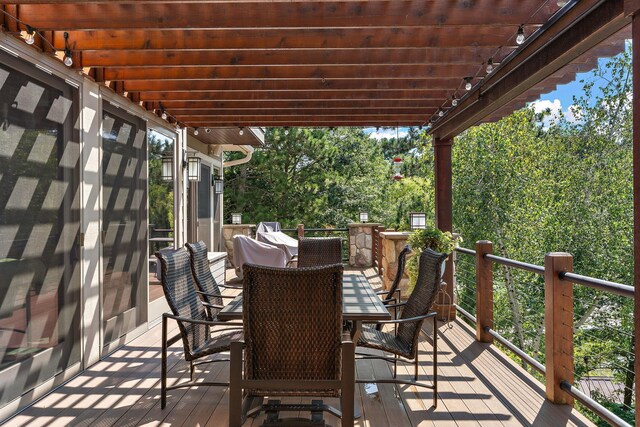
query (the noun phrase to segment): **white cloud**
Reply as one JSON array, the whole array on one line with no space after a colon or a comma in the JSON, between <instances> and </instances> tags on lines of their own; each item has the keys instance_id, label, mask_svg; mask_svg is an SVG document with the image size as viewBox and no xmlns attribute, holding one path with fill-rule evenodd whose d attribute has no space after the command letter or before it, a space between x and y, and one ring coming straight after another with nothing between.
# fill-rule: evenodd
<instances>
[{"instance_id":1,"label":"white cloud","mask_svg":"<svg viewBox=\"0 0 640 427\"><path fill-rule=\"evenodd\" d=\"M381 128L379 131L374 128L365 128L363 131L367 134L369 134L369 137L375 139L380 140L384 138L390 139L392 138L396 138L396 128ZM397 136L400 138L404 137L408 135L408 128L399 128L397 131Z\"/></svg>"},{"instance_id":2,"label":"white cloud","mask_svg":"<svg viewBox=\"0 0 640 427\"><path fill-rule=\"evenodd\" d=\"M541 113L547 111L551 113L543 118L543 127L548 129L552 122L555 123L563 116L567 122L574 123L579 122L581 117L580 111L578 106L572 104L565 109L563 109L560 99L554 99L553 101L549 100L539 100L529 103L529 106L537 113Z\"/></svg>"}]
</instances>

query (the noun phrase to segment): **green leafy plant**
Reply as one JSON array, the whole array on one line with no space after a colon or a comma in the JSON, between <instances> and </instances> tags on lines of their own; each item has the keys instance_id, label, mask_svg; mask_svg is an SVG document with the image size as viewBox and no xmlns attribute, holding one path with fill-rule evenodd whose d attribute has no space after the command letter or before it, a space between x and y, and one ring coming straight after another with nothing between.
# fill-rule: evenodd
<instances>
[{"instance_id":1,"label":"green leafy plant","mask_svg":"<svg viewBox=\"0 0 640 427\"><path fill-rule=\"evenodd\" d=\"M424 229L419 229L414 231L408 239L408 242L412 248L413 256L407 260L406 268L409 278L408 288L412 290L416 283L418 272L418 262L420 253L425 249L429 248L437 252L450 254L455 248L461 239L459 238L455 239L450 232L444 232L432 226L428 226Z\"/></svg>"}]
</instances>

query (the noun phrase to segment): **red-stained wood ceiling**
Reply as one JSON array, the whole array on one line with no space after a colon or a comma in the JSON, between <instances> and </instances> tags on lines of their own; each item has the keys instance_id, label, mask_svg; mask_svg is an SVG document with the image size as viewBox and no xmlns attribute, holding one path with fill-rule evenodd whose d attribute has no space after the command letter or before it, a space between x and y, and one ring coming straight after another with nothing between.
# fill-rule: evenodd
<instances>
[{"instance_id":1,"label":"red-stained wood ceiling","mask_svg":"<svg viewBox=\"0 0 640 427\"><path fill-rule=\"evenodd\" d=\"M4 11L25 24L19 24L7 16L0 17L4 30L18 35L26 23L40 32L58 50L65 49L65 31L74 57L73 67L87 71L89 75L151 110L165 109L169 116L189 127L293 126L418 126L438 117L441 109L453 118L452 100L465 96L464 78L471 75L473 84L490 81L484 68L490 57L496 65L507 59L521 66L534 52L526 52L528 42L520 48L514 40L521 24L528 37L563 14L556 0L380 0L307 1L285 0L219 1L99 1L31 0L2 5ZM488 110L471 118L477 122L523 104L534 95L547 91L594 63L572 57L570 67L549 69L544 84L537 80ZM596 0L583 0L567 6L574 16L565 25L572 23L601 3ZM463 113L478 102L482 90L476 85L477 96L467 95L457 110ZM447 136L461 130L449 124ZM622 14L615 12L606 20L619 19ZM518 59L519 51L528 55ZM47 43L39 43L46 52Z\"/></svg>"}]
</instances>

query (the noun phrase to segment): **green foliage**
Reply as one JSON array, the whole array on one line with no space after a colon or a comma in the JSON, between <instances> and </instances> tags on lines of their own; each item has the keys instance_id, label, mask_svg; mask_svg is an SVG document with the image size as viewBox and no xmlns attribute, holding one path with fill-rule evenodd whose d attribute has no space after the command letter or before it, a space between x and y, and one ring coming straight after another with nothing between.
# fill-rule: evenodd
<instances>
[{"instance_id":1,"label":"green foliage","mask_svg":"<svg viewBox=\"0 0 640 427\"><path fill-rule=\"evenodd\" d=\"M457 242L450 232L444 232L432 226L428 225L425 229L414 230L408 239L408 243L411 245L413 256L407 260L406 269L409 276L408 288L412 290L416 283L418 272L419 260L419 256L422 251L429 248L437 252L450 254L455 249Z\"/></svg>"},{"instance_id":2,"label":"green foliage","mask_svg":"<svg viewBox=\"0 0 640 427\"><path fill-rule=\"evenodd\" d=\"M149 182L148 186L149 194L149 224L156 228L167 229L173 228L174 218L173 182L162 181L162 168L161 159L164 155L173 156L173 141L161 134L150 130L148 139L149 171Z\"/></svg>"}]
</instances>

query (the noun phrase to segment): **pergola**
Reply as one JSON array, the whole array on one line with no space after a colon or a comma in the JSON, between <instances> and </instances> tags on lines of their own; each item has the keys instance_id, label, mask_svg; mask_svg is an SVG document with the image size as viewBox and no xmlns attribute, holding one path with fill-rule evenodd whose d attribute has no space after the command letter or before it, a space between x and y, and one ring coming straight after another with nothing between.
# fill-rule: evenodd
<instances>
[{"instance_id":1,"label":"pergola","mask_svg":"<svg viewBox=\"0 0 640 427\"><path fill-rule=\"evenodd\" d=\"M37 29L36 47L61 57L68 48L74 63L70 66L159 115L166 112L168 120L192 129L212 127L235 129L252 126L395 126L424 126L435 139L436 225L445 231L452 228L451 148L453 138L470 126L502 116L575 77L575 73L593 68L597 57L618 52L615 47L629 37L623 30L633 21L633 39L640 38L640 0L455 0L344 0L338 1L252 0L122 1L26 0L3 5L0 23L6 31L24 36L29 28ZM634 93L634 165L640 162L640 93ZM640 285L640 224L635 226L635 283ZM634 43L634 83L640 88L640 43ZM635 213L640 212L640 173L634 175ZM640 343L640 295L636 294L636 340ZM640 346L636 346L636 388L640 383ZM445 282L453 284L453 270L448 267Z\"/></svg>"}]
</instances>

